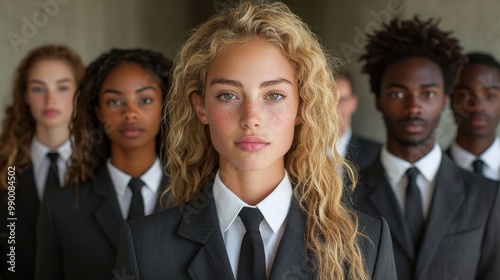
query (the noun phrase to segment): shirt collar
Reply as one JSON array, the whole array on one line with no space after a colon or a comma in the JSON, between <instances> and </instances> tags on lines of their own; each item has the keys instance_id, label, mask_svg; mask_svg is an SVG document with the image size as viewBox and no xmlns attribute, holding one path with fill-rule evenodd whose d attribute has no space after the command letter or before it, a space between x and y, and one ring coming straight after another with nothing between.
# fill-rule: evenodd
<instances>
[{"instance_id":1,"label":"shirt collar","mask_svg":"<svg viewBox=\"0 0 500 280\"><path fill-rule=\"evenodd\" d=\"M346 156L350 140L352 136L352 130L349 128L338 140L336 143L336 149L338 153L341 157L345 157Z\"/></svg>"},{"instance_id":2,"label":"shirt collar","mask_svg":"<svg viewBox=\"0 0 500 280\"><path fill-rule=\"evenodd\" d=\"M44 145L34 136L31 142L30 146L30 150L31 160L33 164L37 165L41 163L46 157L47 153L51 151L50 149ZM71 156L72 150L71 145L71 141L68 139L60 146L55 150L51 150L58 153L60 158L63 162L67 162Z\"/></svg>"},{"instance_id":3,"label":"shirt collar","mask_svg":"<svg viewBox=\"0 0 500 280\"><path fill-rule=\"evenodd\" d=\"M450 151L455 162L461 167L465 169L469 170L474 160L478 158L482 160L487 166L494 170L500 170L500 140L497 136L491 146L486 150L478 157L466 150L460 146L455 142L452 145Z\"/></svg>"},{"instance_id":4,"label":"shirt collar","mask_svg":"<svg viewBox=\"0 0 500 280\"><path fill-rule=\"evenodd\" d=\"M292 195L292 187L286 170L282 180L274 190L266 198L256 205L264 217L264 218L275 234L278 230L286 218L290 207ZM221 180L218 171L214 181L213 193L220 225L221 229L226 232L238 215L241 209L246 206L253 207L245 203L223 184Z\"/></svg>"},{"instance_id":5,"label":"shirt collar","mask_svg":"<svg viewBox=\"0 0 500 280\"><path fill-rule=\"evenodd\" d=\"M163 177L163 174L160 162L158 158L156 158L154 164L139 178L144 182L146 187L150 189L154 193L156 193ZM111 162L111 157L106 162L109 173L114 185L116 191L120 196L124 195L125 191L132 177L128 174L115 167Z\"/></svg>"},{"instance_id":6,"label":"shirt collar","mask_svg":"<svg viewBox=\"0 0 500 280\"><path fill-rule=\"evenodd\" d=\"M421 175L425 178L427 182L432 182L438 172L442 157L442 153L439 145L435 143L433 148L430 152L420 159L413 164L402 159L392 154L387 150L387 146L384 146L381 152L381 161L389 177L391 182L396 182L400 181L405 174L408 168L415 166L419 171Z\"/></svg>"}]
</instances>

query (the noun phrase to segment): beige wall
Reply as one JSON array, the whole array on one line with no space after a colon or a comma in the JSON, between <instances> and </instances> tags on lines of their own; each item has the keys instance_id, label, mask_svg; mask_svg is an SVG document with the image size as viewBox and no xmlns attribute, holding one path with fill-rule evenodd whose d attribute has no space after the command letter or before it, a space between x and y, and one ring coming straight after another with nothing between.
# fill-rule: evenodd
<instances>
[{"instance_id":1,"label":"beige wall","mask_svg":"<svg viewBox=\"0 0 500 280\"><path fill-rule=\"evenodd\" d=\"M186 30L200 22L211 14L213 10L221 6L222 0L41 0L40 3L52 3L48 16L37 0L1 0L0 5L0 73L0 118L2 117L5 104L10 101L10 91L12 74L16 66L29 49L45 43L64 43L78 51L87 63L94 59L97 55L112 47L130 48L135 47L147 48L159 51L172 58L185 37ZM341 58L347 63L346 68L352 72L360 100L359 109L353 120L354 131L362 135L382 141L385 139L385 129L379 113L375 110L373 97L368 88L368 76L360 74L360 65L357 60L364 41L362 31L378 27L380 23L394 17L410 18L419 13L424 20L430 17L442 17L441 28L448 30L453 30L467 51L474 50L482 50L492 52L500 59L500 18L497 13L500 9L500 0L444 0L440 1L422 0L289 0L285 2L317 32L327 49ZM448 111L444 113L438 133L439 141L446 145L453 137L454 129L452 116ZM8 34L17 34L26 40L16 47L12 46ZM26 29L23 35L23 27L26 20L35 26L36 31ZM38 15L38 28L35 24L33 17ZM47 20L44 24L44 12Z\"/></svg>"}]
</instances>

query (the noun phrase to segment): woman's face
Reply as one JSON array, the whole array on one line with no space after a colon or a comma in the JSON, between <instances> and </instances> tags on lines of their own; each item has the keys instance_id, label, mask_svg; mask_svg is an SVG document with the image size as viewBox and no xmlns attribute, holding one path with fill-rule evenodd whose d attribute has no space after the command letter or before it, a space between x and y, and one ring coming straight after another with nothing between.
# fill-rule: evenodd
<instances>
[{"instance_id":1,"label":"woman's face","mask_svg":"<svg viewBox=\"0 0 500 280\"><path fill-rule=\"evenodd\" d=\"M299 101L298 82L294 69L280 51L267 41L255 38L247 42L232 45L221 51L209 68L207 73L204 99L198 94L193 94L193 101L197 115L201 121L209 126L212 143L220 156L220 170L254 171L264 169L274 169L278 172L283 172L284 164L284 156L290 148L293 140L294 130L298 122L298 111Z\"/></svg>"},{"instance_id":2,"label":"woman's face","mask_svg":"<svg viewBox=\"0 0 500 280\"><path fill-rule=\"evenodd\" d=\"M123 63L112 70L105 79L101 87L99 94L99 105L96 109L97 117L104 123L106 135L110 138L112 147L127 151L135 149L147 148L155 150L156 144L156 137L159 131L160 123L160 116L162 104L162 90L156 79L139 65L131 63Z\"/></svg>"},{"instance_id":3,"label":"woman's face","mask_svg":"<svg viewBox=\"0 0 500 280\"><path fill-rule=\"evenodd\" d=\"M37 124L37 129L50 129L63 127L67 128L72 116L73 108L73 99L76 89L76 83L73 71L69 64L65 60L51 59L44 59L35 63L28 72L27 87L24 98L30 109L31 113Z\"/></svg>"}]
</instances>

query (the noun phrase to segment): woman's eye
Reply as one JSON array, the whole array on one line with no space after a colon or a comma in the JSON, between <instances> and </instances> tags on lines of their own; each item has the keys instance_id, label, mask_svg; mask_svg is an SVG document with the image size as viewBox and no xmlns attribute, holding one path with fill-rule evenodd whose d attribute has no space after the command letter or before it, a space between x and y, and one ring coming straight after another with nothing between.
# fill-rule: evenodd
<instances>
[{"instance_id":1,"label":"woman's eye","mask_svg":"<svg viewBox=\"0 0 500 280\"><path fill-rule=\"evenodd\" d=\"M58 91L66 91L70 90L70 87L68 86L59 86L58 89Z\"/></svg>"},{"instance_id":2,"label":"woman's eye","mask_svg":"<svg viewBox=\"0 0 500 280\"><path fill-rule=\"evenodd\" d=\"M141 98L140 100L140 104L151 104L153 101L153 99L151 98Z\"/></svg>"},{"instance_id":3,"label":"woman's eye","mask_svg":"<svg viewBox=\"0 0 500 280\"><path fill-rule=\"evenodd\" d=\"M285 95L278 93L272 93L268 95L268 97L269 99L274 101L279 100L285 97L283 96Z\"/></svg>"},{"instance_id":4,"label":"woman's eye","mask_svg":"<svg viewBox=\"0 0 500 280\"><path fill-rule=\"evenodd\" d=\"M108 100L107 103L109 106L114 106L112 107L119 106L123 105L123 102L121 100L117 99L111 99L113 100Z\"/></svg>"},{"instance_id":5,"label":"woman's eye","mask_svg":"<svg viewBox=\"0 0 500 280\"><path fill-rule=\"evenodd\" d=\"M224 101L227 101L232 100L236 98L234 94L230 93L223 93L219 95L218 98Z\"/></svg>"},{"instance_id":6,"label":"woman's eye","mask_svg":"<svg viewBox=\"0 0 500 280\"><path fill-rule=\"evenodd\" d=\"M30 91L34 93L41 93L45 90L44 89L43 87L34 87L30 88Z\"/></svg>"}]
</instances>

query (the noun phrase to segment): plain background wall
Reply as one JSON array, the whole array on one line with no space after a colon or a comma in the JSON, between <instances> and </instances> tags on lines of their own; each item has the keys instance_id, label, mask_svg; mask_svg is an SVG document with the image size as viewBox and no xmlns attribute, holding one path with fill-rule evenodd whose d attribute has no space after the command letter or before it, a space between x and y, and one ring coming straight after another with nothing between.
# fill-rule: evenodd
<instances>
[{"instance_id":1,"label":"plain background wall","mask_svg":"<svg viewBox=\"0 0 500 280\"><path fill-rule=\"evenodd\" d=\"M103 52L113 47L127 48L140 47L162 52L168 57L173 58L180 45L184 41L187 31L205 19L215 10L219 9L225 1L218 0L41 0L0 0L0 120L7 104L11 102L11 83L15 69L22 58L31 48L48 43L57 43L66 44L78 52L87 64ZM454 31L454 35L459 38L465 51L480 50L490 52L500 59L500 0L443 0L439 1L425 0L290 0L285 2L296 13L307 22L321 39L329 53L340 58L346 63L345 68L352 74L360 101L358 111L353 120L353 130L359 134L383 142L385 138L385 129L380 115L375 109L373 96L369 90L367 76L360 73L360 65L357 60L364 44L363 32L377 29L381 23L396 17L407 19L418 13L423 20L431 17L442 18L440 27L445 30ZM455 128L452 113L448 110L443 113L441 122L436 134L439 142L445 146L453 139ZM23 38L16 37L14 44L11 42L16 35Z\"/></svg>"}]
</instances>

